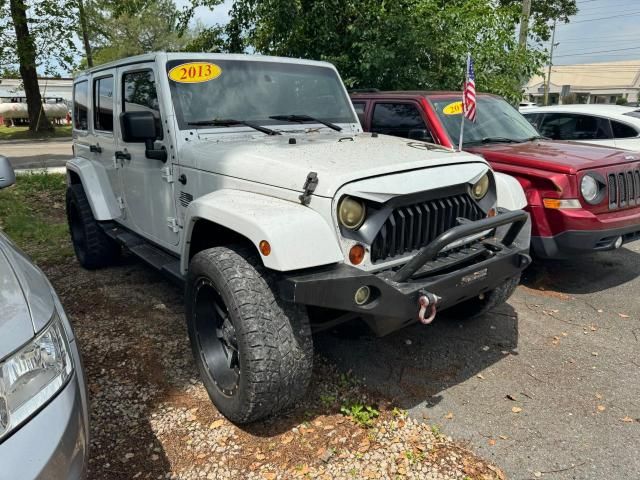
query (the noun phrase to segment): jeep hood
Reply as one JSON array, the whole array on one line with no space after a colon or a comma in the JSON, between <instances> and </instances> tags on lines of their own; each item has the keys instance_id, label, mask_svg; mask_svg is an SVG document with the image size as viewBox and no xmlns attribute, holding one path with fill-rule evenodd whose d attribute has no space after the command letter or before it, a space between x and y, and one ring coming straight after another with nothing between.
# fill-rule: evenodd
<instances>
[{"instance_id":1,"label":"jeep hood","mask_svg":"<svg viewBox=\"0 0 640 480\"><path fill-rule=\"evenodd\" d=\"M560 173L574 174L581 170L592 168L611 166L640 160L640 154L608 147L561 141L538 140L529 142L510 144L493 144L469 148L468 151L481 155L490 162L497 162Z\"/></svg>"},{"instance_id":2,"label":"jeep hood","mask_svg":"<svg viewBox=\"0 0 640 480\"><path fill-rule=\"evenodd\" d=\"M27 342L46 325L53 314L54 304L49 285L43 274L29 261L0 233L0 361Z\"/></svg>"},{"instance_id":3,"label":"jeep hood","mask_svg":"<svg viewBox=\"0 0 640 480\"><path fill-rule=\"evenodd\" d=\"M309 171L318 174L318 184L314 194L331 198L344 185L357 180L406 171L446 165L485 162L475 155L457 152L434 146L429 150L424 143L383 135L373 138L370 134L350 135L308 133L303 135L284 135L271 137L247 137L219 140L205 139L185 145L180 152L181 164L205 171L301 192ZM290 138L295 139L295 143L290 143Z\"/></svg>"}]
</instances>

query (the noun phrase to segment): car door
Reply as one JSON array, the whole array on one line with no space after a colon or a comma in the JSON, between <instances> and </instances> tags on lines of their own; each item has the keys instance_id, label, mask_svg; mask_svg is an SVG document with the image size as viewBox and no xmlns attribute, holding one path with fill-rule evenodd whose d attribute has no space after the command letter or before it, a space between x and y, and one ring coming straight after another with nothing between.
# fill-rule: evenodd
<instances>
[{"instance_id":1,"label":"car door","mask_svg":"<svg viewBox=\"0 0 640 480\"><path fill-rule=\"evenodd\" d=\"M121 131L118 137L118 151L116 155L121 162L120 176L122 183L128 226L133 230L140 233L161 246L170 247L178 244L179 240L171 165L160 160L147 158L145 143L125 142ZM118 69L119 91L118 114L131 111L151 111L156 118L159 137L155 141L154 149L167 148L167 134L163 134L163 124L167 114L163 111L156 86L157 76L153 63L129 65Z\"/></svg>"},{"instance_id":2,"label":"car door","mask_svg":"<svg viewBox=\"0 0 640 480\"><path fill-rule=\"evenodd\" d=\"M433 142L431 134L416 102L408 101L396 101L376 101L373 106L373 112L371 116L371 124L370 131L374 132L418 140Z\"/></svg>"},{"instance_id":3,"label":"car door","mask_svg":"<svg viewBox=\"0 0 640 480\"><path fill-rule=\"evenodd\" d=\"M115 69L96 72L91 79L92 134L90 147L92 159L107 175L114 196L118 199L122 199L122 189L118 166L115 156L117 145L114 134L115 118Z\"/></svg>"}]
</instances>

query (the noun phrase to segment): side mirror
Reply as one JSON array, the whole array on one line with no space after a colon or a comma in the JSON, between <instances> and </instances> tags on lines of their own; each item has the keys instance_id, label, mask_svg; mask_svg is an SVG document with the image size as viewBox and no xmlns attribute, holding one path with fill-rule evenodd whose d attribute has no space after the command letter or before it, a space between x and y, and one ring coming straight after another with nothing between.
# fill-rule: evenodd
<instances>
[{"instance_id":1,"label":"side mirror","mask_svg":"<svg viewBox=\"0 0 640 480\"><path fill-rule=\"evenodd\" d=\"M16 179L14 170L8 159L4 156L0 156L0 189L10 186L14 184Z\"/></svg>"},{"instance_id":2,"label":"side mirror","mask_svg":"<svg viewBox=\"0 0 640 480\"><path fill-rule=\"evenodd\" d=\"M433 143L433 138L429 131L425 129L413 129L408 132L408 139L423 141Z\"/></svg>"},{"instance_id":3,"label":"side mirror","mask_svg":"<svg viewBox=\"0 0 640 480\"><path fill-rule=\"evenodd\" d=\"M154 141L158 138L162 138L162 130L156 115L150 111L131 111L120 113L121 132L124 141L134 143L145 143L145 156L150 159L159 160L166 163L167 157L167 153L165 148L157 149L154 148Z\"/></svg>"},{"instance_id":4,"label":"side mirror","mask_svg":"<svg viewBox=\"0 0 640 480\"><path fill-rule=\"evenodd\" d=\"M158 136L156 118L152 111L130 111L128 112L122 112L120 115L121 129L123 140L132 143L136 142L143 143L149 140L154 141Z\"/></svg>"}]
</instances>

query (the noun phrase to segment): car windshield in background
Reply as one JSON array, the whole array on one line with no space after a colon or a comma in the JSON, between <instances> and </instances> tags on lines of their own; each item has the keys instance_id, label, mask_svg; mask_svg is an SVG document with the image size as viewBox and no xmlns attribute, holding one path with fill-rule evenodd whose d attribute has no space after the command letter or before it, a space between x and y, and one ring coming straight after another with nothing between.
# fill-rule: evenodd
<instances>
[{"instance_id":1,"label":"car windshield in background","mask_svg":"<svg viewBox=\"0 0 640 480\"><path fill-rule=\"evenodd\" d=\"M235 119L259 125L289 124L286 120L270 118L276 116L306 116L332 123L355 123L356 119L337 73L332 69L320 66L277 62L234 60L184 60L167 62L167 70L174 105L180 128L184 129L191 128L200 122L202 128L213 128L207 121L223 119Z\"/></svg>"},{"instance_id":2,"label":"car windshield in background","mask_svg":"<svg viewBox=\"0 0 640 480\"><path fill-rule=\"evenodd\" d=\"M475 123L465 119L464 137L463 141L465 145L477 143L508 142L522 142L540 136L532 125L515 109L504 100L496 97L477 97L477 115ZM463 117L460 99L455 97L438 97L429 99L454 144L457 145L460 133L461 121Z\"/></svg>"},{"instance_id":3,"label":"car windshield in background","mask_svg":"<svg viewBox=\"0 0 640 480\"><path fill-rule=\"evenodd\" d=\"M630 116L636 118L640 118L640 110L636 110L628 112L627 112L622 115Z\"/></svg>"}]
</instances>

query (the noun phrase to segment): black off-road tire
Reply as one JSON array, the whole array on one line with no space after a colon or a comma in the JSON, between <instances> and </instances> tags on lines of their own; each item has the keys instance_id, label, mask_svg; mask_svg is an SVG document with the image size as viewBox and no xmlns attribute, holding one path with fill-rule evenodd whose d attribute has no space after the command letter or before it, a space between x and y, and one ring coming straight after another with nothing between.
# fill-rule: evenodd
<instances>
[{"instance_id":1,"label":"black off-road tire","mask_svg":"<svg viewBox=\"0 0 640 480\"><path fill-rule=\"evenodd\" d=\"M276 414L299 400L306 391L311 376L313 359L313 347L310 324L305 308L283 302L277 295L274 275L265 269L251 248L237 247L215 247L197 253L191 260L185 290L186 317L192 349L202 380L213 403L224 416L238 424L245 424ZM226 359L237 367L224 371L224 361L216 363L220 350L236 355ZM207 297L215 297L216 307L207 306ZM235 342L224 336L228 331L233 331ZM237 374L230 383L228 372ZM210 324L217 325L213 334Z\"/></svg>"},{"instance_id":2,"label":"black off-road tire","mask_svg":"<svg viewBox=\"0 0 640 480\"><path fill-rule=\"evenodd\" d=\"M460 320L472 320L483 315L498 306L506 302L514 292L520 282L520 274L509 279L494 289L484 294L482 299L477 297L460 303L444 311L443 315Z\"/></svg>"},{"instance_id":3,"label":"black off-road tire","mask_svg":"<svg viewBox=\"0 0 640 480\"><path fill-rule=\"evenodd\" d=\"M69 229L75 253L80 264L87 269L95 269L107 266L113 263L120 253L120 247L115 241L108 237L100 227L95 219L83 188L81 184L73 184L68 186L66 193L66 210Z\"/></svg>"}]
</instances>

